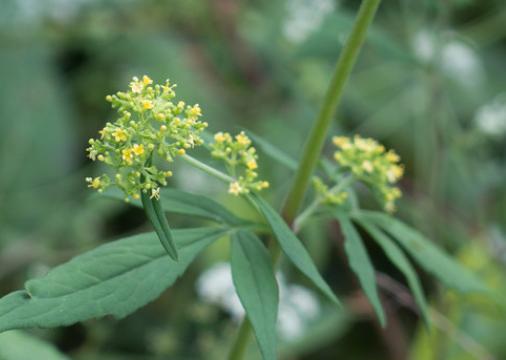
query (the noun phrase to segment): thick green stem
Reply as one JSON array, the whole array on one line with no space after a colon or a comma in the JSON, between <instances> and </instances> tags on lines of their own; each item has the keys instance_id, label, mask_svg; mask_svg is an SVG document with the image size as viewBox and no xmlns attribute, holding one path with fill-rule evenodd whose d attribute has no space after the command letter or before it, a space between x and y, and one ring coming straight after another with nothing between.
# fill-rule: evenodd
<instances>
[{"instance_id":1,"label":"thick green stem","mask_svg":"<svg viewBox=\"0 0 506 360\"><path fill-rule=\"evenodd\" d=\"M318 116L314 123L308 140L305 145L302 157L292 186L282 210L283 215L288 224L292 224L301 206L313 172L317 164L326 137L344 88L365 38L368 28L372 21L381 0L363 0L349 38L339 57L335 70ZM228 360L239 360L243 358L251 333L251 328L246 318L242 323ZM280 247L275 241L271 241L270 246L271 255L274 262L277 262L281 255Z\"/></svg>"},{"instance_id":2,"label":"thick green stem","mask_svg":"<svg viewBox=\"0 0 506 360\"><path fill-rule=\"evenodd\" d=\"M241 324L236 338L232 348L231 348L228 359L231 360L238 360L243 359L244 355L246 351L249 340L249 337L251 333L251 324L246 318Z\"/></svg>"},{"instance_id":3,"label":"thick green stem","mask_svg":"<svg viewBox=\"0 0 506 360\"><path fill-rule=\"evenodd\" d=\"M367 30L373 19L380 2L380 0L363 0L351 33L340 55L328 89L318 116L312 128L309 138L305 145L302 157L292 186L283 209L283 216L288 222L292 222L296 215L303 201L312 174L316 166L321 153L322 148L335 113L351 71L355 63L361 47L365 39Z\"/></svg>"}]
</instances>

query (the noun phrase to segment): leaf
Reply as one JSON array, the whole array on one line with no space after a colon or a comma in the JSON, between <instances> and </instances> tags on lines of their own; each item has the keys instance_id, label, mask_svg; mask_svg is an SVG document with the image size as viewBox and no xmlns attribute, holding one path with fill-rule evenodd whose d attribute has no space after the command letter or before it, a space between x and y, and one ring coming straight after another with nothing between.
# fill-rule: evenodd
<instances>
[{"instance_id":1,"label":"leaf","mask_svg":"<svg viewBox=\"0 0 506 360\"><path fill-rule=\"evenodd\" d=\"M451 258L444 251L440 249L422 234L400 221L383 213L370 211L361 211L354 215L359 221L371 222L377 225L391 235L425 270L431 273L448 286L463 292L488 292L486 288L476 276Z\"/></svg>"},{"instance_id":2,"label":"leaf","mask_svg":"<svg viewBox=\"0 0 506 360\"><path fill-rule=\"evenodd\" d=\"M106 244L99 247L51 270L46 276L26 282L24 290L14 292L0 299L0 331L32 327L51 327L68 325L87 319L111 315L117 318L123 318L156 298L182 274L200 251L213 241L226 233L227 229L215 228L196 228L192 229L176 230L173 233L180 251L180 257L178 263L171 260L163 249L154 233L141 234Z\"/></svg>"},{"instance_id":3,"label":"leaf","mask_svg":"<svg viewBox=\"0 0 506 360\"><path fill-rule=\"evenodd\" d=\"M251 232L239 231L232 238L231 261L232 276L235 288L249 320L253 327L264 360L276 359L277 338L276 327L278 308L278 288L270 256L259 238Z\"/></svg>"},{"instance_id":4,"label":"leaf","mask_svg":"<svg viewBox=\"0 0 506 360\"><path fill-rule=\"evenodd\" d=\"M49 360L68 360L69 358L60 353L54 346L26 333L19 331L10 331L0 335L0 360L30 360L34 359L34 353L38 359Z\"/></svg>"},{"instance_id":5,"label":"leaf","mask_svg":"<svg viewBox=\"0 0 506 360\"><path fill-rule=\"evenodd\" d=\"M162 208L165 212L175 213L195 216L220 223L235 225L245 224L247 221L237 217L219 203L205 196L170 188L163 188L160 193L160 201ZM110 189L99 195L119 200L123 200L124 196L118 189ZM131 203L136 206L141 207L141 201L135 200Z\"/></svg>"},{"instance_id":6,"label":"leaf","mask_svg":"<svg viewBox=\"0 0 506 360\"><path fill-rule=\"evenodd\" d=\"M359 234L347 216L339 216L338 219L345 238L344 248L347 255L350 266L357 276L360 282L361 286L374 309L382 326L385 326L386 322L385 316L378 293L376 282L375 271Z\"/></svg>"},{"instance_id":7,"label":"leaf","mask_svg":"<svg viewBox=\"0 0 506 360\"><path fill-rule=\"evenodd\" d=\"M359 221L360 225L364 228L379 245L389 259L404 275L417 303L423 317L428 325L430 322L430 318L427 311L427 304L423 290L415 270L403 252L391 239L391 238L384 233L375 225L365 221Z\"/></svg>"},{"instance_id":8,"label":"leaf","mask_svg":"<svg viewBox=\"0 0 506 360\"><path fill-rule=\"evenodd\" d=\"M332 301L338 305L340 304L333 292L319 273L313 261L302 243L292 231L278 213L264 200L255 194L251 194L251 198L258 207L259 211L262 213L269 224L283 251L296 267L303 273Z\"/></svg>"},{"instance_id":9,"label":"leaf","mask_svg":"<svg viewBox=\"0 0 506 360\"><path fill-rule=\"evenodd\" d=\"M157 235L162 245L172 259L176 261L178 260L178 252L166 218L161 208L160 201L156 199L151 199L147 193L141 192L141 199L145 213L148 219L154 228Z\"/></svg>"},{"instance_id":10,"label":"leaf","mask_svg":"<svg viewBox=\"0 0 506 360\"><path fill-rule=\"evenodd\" d=\"M297 169L298 165L297 161L292 158L274 145L269 142L261 137L255 134L248 130L246 130L247 135L251 138L257 147L263 151L263 152L274 160L283 165L287 168L293 171Z\"/></svg>"}]
</instances>

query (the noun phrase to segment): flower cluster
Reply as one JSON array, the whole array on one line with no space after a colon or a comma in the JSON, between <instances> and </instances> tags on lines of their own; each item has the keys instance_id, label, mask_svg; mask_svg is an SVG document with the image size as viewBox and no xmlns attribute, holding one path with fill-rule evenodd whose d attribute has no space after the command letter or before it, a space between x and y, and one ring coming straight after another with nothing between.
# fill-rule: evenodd
<instances>
[{"instance_id":1,"label":"flower cluster","mask_svg":"<svg viewBox=\"0 0 506 360\"><path fill-rule=\"evenodd\" d=\"M321 203L335 205L342 205L346 201L348 197L348 193L345 191L340 191L336 192L331 189L318 177L314 177L312 181L313 181L313 186L321 200Z\"/></svg>"},{"instance_id":2,"label":"flower cluster","mask_svg":"<svg viewBox=\"0 0 506 360\"><path fill-rule=\"evenodd\" d=\"M202 114L199 105L186 105L183 101L173 102L176 95L174 89L176 85L172 85L168 80L164 84L158 85L153 85L153 81L146 75L140 79L134 77L127 92L119 92L106 98L118 112L119 116L114 122L108 122L103 129L99 131L100 139L90 139L87 151L89 156L93 161L97 160L110 166L116 171L112 178L107 175L86 179L91 188L101 191L111 185L116 185L125 193L127 201L130 197L135 199L139 198L141 192L150 192L152 197L158 198L160 187L167 185L167 178L171 176L172 172L166 169L161 169L155 165L157 158L169 163L173 161L176 156L185 154L186 150L202 144L200 133L207 127L207 123L198 120Z\"/></svg>"},{"instance_id":3,"label":"flower cluster","mask_svg":"<svg viewBox=\"0 0 506 360\"><path fill-rule=\"evenodd\" d=\"M384 147L373 139L356 136L352 139L345 137L334 137L333 142L338 148L334 155L335 159L344 170L349 170L355 178L366 184L375 193L382 203L387 211L391 212L395 210L395 200L401 196L401 192L399 188L394 185L402 176L404 171L403 167L399 164L400 158L393 150L386 151Z\"/></svg>"},{"instance_id":4,"label":"flower cluster","mask_svg":"<svg viewBox=\"0 0 506 360\"><path fill-rule=\"evenodd\" d=\"M268 181L261 181L257 180L258 174L256 170L258 167L256 149L251 146L251 141L243 131L235 136L235 140L229 133L217 132L214 137L215 142L211 144L211 155L216 158L223 160L229 173L234 179L229 186L229 193L236 195L249 193L252 190L261 190L269 186Z\"/></svg>"}]
</instances>

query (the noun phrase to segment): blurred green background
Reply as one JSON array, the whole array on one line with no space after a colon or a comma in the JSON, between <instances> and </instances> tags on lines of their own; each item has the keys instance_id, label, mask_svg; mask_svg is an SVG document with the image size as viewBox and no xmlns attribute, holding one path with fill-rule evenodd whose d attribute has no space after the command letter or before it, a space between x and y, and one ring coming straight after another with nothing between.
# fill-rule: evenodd
<instances>
[{"instance_id":1,"label":"blurred green background","mask_svg":"<svg viewBox=\"0 0 506 360\"><path fill-rule=\"evenodd\" d=\"M157 81L169 78L178 84L178 97L201 105L211 131L249 129L296 159L320 104L336 60L350 30L359 1L319 0L238 1L230 0L0 0L0 295L22 287L24 281L82 252L124 235L149 230L142 212L124 204L92 196L83 179L101 171L85 157L87 142L114 114L103 97L125 87L132 76L147 74ZM408 170L402 185L404 195L398 214L450 252L505 296L495 299L462 296L444 289L427 277L422 278L433 308L434 328L429 334L419 319L399 276L373 244L367 244L377 270L384 303L389 313L389 326L382 331L348 271L335 224L315 224L302 234L315 260L347 305L340 314L319 303L319 315L304 326L296 339L284 338L283 357L287 359L506 359L506 3L501 0L385 0L380 8L333 125L333 134L356 134L373 137L399 152ZM0 358L22 360L31 346L24 337L33 336L46 341L71 359L223 359L237 328L225 309L198 296L195 285L200 273L228 256L227 241L219 241L204 253L180 281L160 298L122 321L105 318L63 328L0 335ZM223 187L196 171L178 164L171 186L210 195L241 212L242 204L230 199ZM270 199L278 206L290 184L290 171L259 150L263 177L271 182ZM196 220L176 217L170 222L179 228ZM289 282L304 284L304 280L285 269ZM372 208L377 206L364 195L363 205ZM17 345L9 351L1 342ZM259 356L252 345L251 360Z\"/></svg>"}]
</instances>

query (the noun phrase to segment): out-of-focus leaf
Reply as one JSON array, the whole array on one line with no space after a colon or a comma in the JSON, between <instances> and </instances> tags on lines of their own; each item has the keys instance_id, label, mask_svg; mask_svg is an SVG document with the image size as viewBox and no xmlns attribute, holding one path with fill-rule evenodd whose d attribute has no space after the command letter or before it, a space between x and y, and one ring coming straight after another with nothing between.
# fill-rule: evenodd
<instances>
[{"instance_id":1,"label":"out-of-focus leaf","mask_svg":"<svg viewBox=\"0 0 506 360\"><path fill-rule=\"evenodd\" d=\"M364 228L381 247L389 259L404 275L417 303L423 317L427 323L430 323L430 319L427 310L427 304L424 293L415 270L403 252L392 240L375 225L364 221L360 221L360 225Z\"/></svg>"},{"instance_id":2,"label":"out-of-focus leaf","mask_svg":"<svg viewBox=\"0 0 506 360\"><path fill-rule=\"evenodd\" d=\"M191 193L176 189L168 188L163 188L160 193L160 200L163 210L167 212L195 216L221 223L226 223L232 225L246 224L246 221L237 217L219 203L205 196ZM109 189L101 195L119 200L123 200L124 196L119 189ZM135 200L131 203L136 206L141 207L141 201Z\"/></svg>"},{"instance_id":3,"label":"out-of-focus leaf","mask_svg":"<svg viewBox=\"0 0 506 360\"><path fill-rule=\"evenodd\" d=\"M35 357L39 359L48 360L68 360L69 358L60 353L54 346L24 332L20 331L11 331L0 334L0 360L31 360Z\"/></svg>"},{"instance_id":4,"label":"out-of-focus leaf","mask_svg":"<svg viewBox=\"0 0 506 360\"><path fill-rule=\"evenodd\" d=\"M8 41L3 43L0 53L0 69L4 69L1 77L3 82L10 85L0 88L0 162L1 166L0 179L0 221L2 228L11 227L24 233L32 231L43 223L49 223L47 203L51 202L53 210L59 206L63 197L60 186L63 177L69 173L72 167L71 161L76 142L76 132L73 126L70 100L52 70L50 49L46 48L41 44L30 46L21 43ZM18 206L29 202L31 206Z\"/></svg>"},{"instance_id":5,"label":"out-of-focus leaf","mask_svg":"<svg viewBox=\"0 0 506 360\"><path fill-rule=\"evenodd\" d=\"M383 213L370 211L361 211L354 215L358 220L373 223L377 225L388 233L403 246L403 247L425 270L431 273L448 286L463 292L487 292L487 289L477 277L459 264L420 233L402 222L390 216Z\"/></svg>"},{"instance_id":6,"label":"out-of-focus leaf","mask_svg":"<svg viewBox=\"0 0 506 360\"><path fill-rule=\"evenodd\" d=\"M239 231L232 238L231 261L232 274L234 285L248 318L254 329L257 340L263 359L276 359L277 340L276 327L278 308L278 290L271 260L267 251L258 237L251 232Z\"/></svg>"},{"instance_id":7,"label":"out-of-focus leaf","mask_svg":"<svg viewBox=\"0 0 506 360\"><path fill-rule=\"evenodd\" d=\"M374 309L382 326L385 326L386 322L385 314L378 293L376 282L375 271L359 234L348 217L344 216L339 216L338 219L345 238L344 248L347 255L350 266L357 276L360 282L361 286Z\"/></svg>"},{"instance_id":8,"label":"out-of-focus leaf","mask_svg":"<svg viewBox=\"0 0 506 360\"><path fill-rule=\"evenodd\" d=\"M253 194L251 197L269 224L273 233L277 239L281 248L293 264L313 282L315 286L319 288L330 300L339 305L339 301L318 271L313 261L302 243L292 231L281 217L267 202L257 195Z\"/></svg>"},{"instance_id":9,"label":"out-of-focus leaf","mask_svg":"<svg viewBox=\"0 0 506 360\"><path fill-rule=\"evenodd\" d=\"M14 292L0 299L0 331L32 327L51 327L68 325L83 320L110 315L121 319L156 298L182 274L200 251L213 241L226 233L227 229L217 228L196 228L174 231L174 236L180 250L180 257L178 263L171 260L154 233L141 234L106 244L99 247L51 270L47 275L27 282L24 290Z\"/></svg>"},{"instance_id":10,"label":"out-of-focus leaf","mask_svg":"<svg viewBox=\"0 0 506 360\"><path fill-rule=\"evenodd\" d=\"M274 160L283 165L287 168L294 171L297 169L297 161L292 158L277 147L261 137L248 130L246 131L247 135L251 138L257 147L267 155Z\"/></svg>"}]
</instances>

